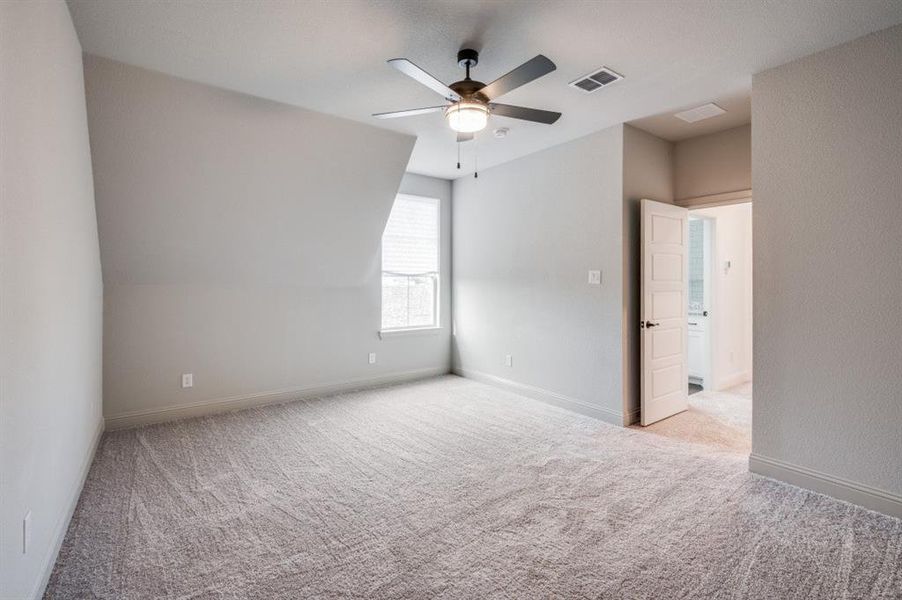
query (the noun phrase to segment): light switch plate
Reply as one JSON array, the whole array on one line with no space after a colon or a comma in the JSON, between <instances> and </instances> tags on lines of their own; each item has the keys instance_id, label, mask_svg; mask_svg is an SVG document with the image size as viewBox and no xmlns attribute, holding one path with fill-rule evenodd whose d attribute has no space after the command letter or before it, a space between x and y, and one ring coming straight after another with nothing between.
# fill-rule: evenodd
<instances>
[{"instance_id":1,"label":"light switch plate","mask_svg":"<svg viewBox=\"0 0 902 600\"><path fill-rule=\"evenodd\" d=\"M601 285L601 270L589 270L588 273L588 283L592 285Z\"/></svg>"},{"instance_id":2,"label":"light switch plate","mask_svg":"<svg viewBox=\"0 0 902 600\"><path fill-rule=\"evenodd\" d=\"M510 367L512 367L512 355L508 354L506 355L505 356L505 366Z\"/></svg>"},{"instance_id":3,"label":"light switch plate","mask_svg":"<svg viewBox=\"0 0 902 600\"><path fill-rule=\"evenodd\" d=\"M189 388L193 387L193 374L189 373L185 373L187 374L182 374L181 387L184 388Z\"/></svg>"},{"instance_id":4,"label":"light switch plate","mask_svg":"<svg viewBox=\"0 0 902 600\"><path fill-rule=\"evenodd\" d=\"M368 358L368 363L371 364L375 364L376 362L376 353L369 353Z\"/></svg>"}]
</instances>

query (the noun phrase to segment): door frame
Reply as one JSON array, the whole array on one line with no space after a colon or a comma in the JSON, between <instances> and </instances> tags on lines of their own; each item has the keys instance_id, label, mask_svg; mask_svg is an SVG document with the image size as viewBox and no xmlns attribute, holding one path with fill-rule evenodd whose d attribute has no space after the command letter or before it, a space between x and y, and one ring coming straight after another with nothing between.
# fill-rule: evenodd
<instances>
[{"instance_id":1,"label":"door frame","mask_svg":"<svg viewBox=\"0 0 902 600\"><path fill-rule=\"evenodd\" d=\"M696 208L708 208L736 204L740 204L752 201L752 189L748 189L731 192L723 193L687 198L674 201L675 205L691 209Z\"/></svg>"}]
</instances>

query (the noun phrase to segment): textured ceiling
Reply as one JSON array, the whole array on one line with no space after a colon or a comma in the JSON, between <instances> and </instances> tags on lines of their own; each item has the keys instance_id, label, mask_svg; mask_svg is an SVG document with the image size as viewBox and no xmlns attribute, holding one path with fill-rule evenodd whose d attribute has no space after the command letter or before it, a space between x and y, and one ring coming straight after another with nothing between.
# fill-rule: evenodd
<instances>
[{"instance_id":1,"label":"textured ceiling","mask_svg":"<svg viewBox=\"0 0 902 600\"><path fill-rule=\"evenodd\" d=\"M551 2L434 0L393 2L372 0L196 0L190 1L70 0L70 7L85 52L419 136L408 170L448 178L456 178L456 142L439 113L392 121L376 121L370 113L441 104L440 97L384 64L388 58L407 57L446 83L462 78L454 56L460 47L471 46L483 53L474 77L487 83L540 52L559 66L555 72L504 97L503 102L564 112L559 122L550 127L493 116L490 127L510 127L510 135L499 141L487 130L476 142L480 168L490 166L623 122L677 110L721 98L748 97L752 74L902 21L902 3L897 0L839 1L694 1L652 0ZM625 80L595 94L583 94L566 84L603 64L626 76ZM464 145L464 166L472 169L473 143Z\"/></svg>"}]
</instances>

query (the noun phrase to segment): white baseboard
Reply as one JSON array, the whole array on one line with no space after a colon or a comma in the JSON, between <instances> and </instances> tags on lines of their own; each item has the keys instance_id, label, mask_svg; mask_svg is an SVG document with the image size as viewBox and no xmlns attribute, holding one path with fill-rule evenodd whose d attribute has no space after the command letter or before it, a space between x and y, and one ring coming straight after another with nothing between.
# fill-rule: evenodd
<instances>
[{"instance_id":1,"label":"white baseboard","mask_svg":"<svg viewBox=\"0 0 902 600\"><path fill-rule=\"evenodd\" d=\"M902 497L882 490L806 468L752 453L749 458L749 468L751 472L800 487L808 489L872 510L898 518L902 518Z\"/></svg>"},{"instance_id":2,"label":"white baseboard","mask_svg":"<svg viewBox=\"0 0 902 600\"><path fill-rule=\"evenodd\" d=\"M584 401L551 391L471 369L466 369L455 367L452 372L463 377L498 387L550 404L588 416L593 417L608 423L619 426L624 426L624 416L619 412L590 404Z\"/></svg>"},{"instance_id":3,"label":"white baseboard","mask_svg":"<svg viewBox=\"0 0 902 600\"><path fill-rule=\"evenodd\" d=\"M55 525L52 538L53 542L43 562L41 570L41 577L37 582L29 597L36 600L42 598L56 562L60 550L76 507L104 430L104 419L100 418L95 429L89 451L83 459L80 469L78 484L71 494L64 511L60 516Z\"/></svg>"},{"instance_id":4,"label":"white baseboard","mask_svg":"<svg viewBox=\"0 0 902 600\"><path fill-rule=\"evenodd\" d=\"M735 373L724 377L720 379L715 387L718 392L733 387L751 380L751 373L747 371Z\"/></svg>"},{"instance_id":5,"label":"white baseboard","mask_svg":"<svg viewBox=\"0 0 902 600\"><path fill-rule=\"evenodd\" d=\"M333 383L308 386L227 397L165 407L126 412L106 417L106 430L114 430L212 414L268 405L285 403L293 400L384 386L447 374L449 370L445 367L399 372L376 377L354 379Z\"/></svg>"}]
</instances>

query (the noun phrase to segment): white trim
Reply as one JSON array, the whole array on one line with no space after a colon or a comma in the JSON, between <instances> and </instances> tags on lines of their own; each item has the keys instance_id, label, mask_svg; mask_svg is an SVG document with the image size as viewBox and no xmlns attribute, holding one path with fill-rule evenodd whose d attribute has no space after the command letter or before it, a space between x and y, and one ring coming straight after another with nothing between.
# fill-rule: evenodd
<instances>
[{"instance_id":1,"label":"white trim","mask_svg":"<svg viewBox=\"0 0 902 600\"><path fill-rule=\"evenodd\" d=\"M752 453L749 458L749 470L754 473L830 496L872 510L902 519L902 496L855 482L830 475L814 470Z\"/></svg>"},{"instance_id":2,"label":"white trim","mask_svg":"<svg viewBox=\"0 0 902 600\"><path fill-rule=\"evenodd\" d=\"M431 327L402 328L382 330L378 332L380 339L414 336L439 335L443 329L441 326L435 326Z\"/></svg>"},{"instance_id":3,"label":"white trim","mask_svg":"<svg viewBox=\"0 0 902 600\"><path fill-rule=\"evenodd\" d=\"M688 208L697 208L721 206L744 203L752 200L752 189L729 192L688 198L675 200L674 204Z\"/></svg>"},{"instance_id":4,"label":"white trim","mask_svg":"<svg viewBox=\"0 0 902 600\"><path fill-rule=\"evenodd\" d=\"M50 548L50 552L45 556L41 570L41 577L35 584L29 597L38 600L43 597L45 590L50 578L63 542L89 472L97 449L104 430L104 420L101 416L96 426L89 451L84 458L80 470L78 484L70 495L65 511L61 515L54 527L52 538L53 542Z\"/></svg>"},{"instance_id":5,"label":"white trim","mask_svg":"<svg viewBox=\"0 0 902 600\"><path fill-rule=\"evenodd\" d=\"M610 424L623 427L624 423L624 416L619 412L597 406L593 404L555 392L474 370L455 367L452 372L460 376L498 387L550 404L575 412L598 419Z\"/></svg>"},{"instance_id":6,"label":"white trim","mask_svg":"<svg viewBox=\"0 0 902 600\"><path fill-rule=\"evenodd\" d=\"M742 371L722 378L718 381L715 387L716 391L720 391L728 389L751 380L751 374L747 371Z\"/></svg>"},{"instance_id":7,"label":"white trim","mask_svg":"<svg viewBox=\"0 0 902 600\"><path fill-rule=\"evenodd\" d=\"M351 379L346 381L246 394L157 408L132 411L106 417L106 426L109 431L174 420L208 415L218 413L274 404L279 404L299 399L340 393L363 389L380 387L404 382L447 374L449 370L445 367L398 372L375 377Z\"/></svg>"}]
</instances>

